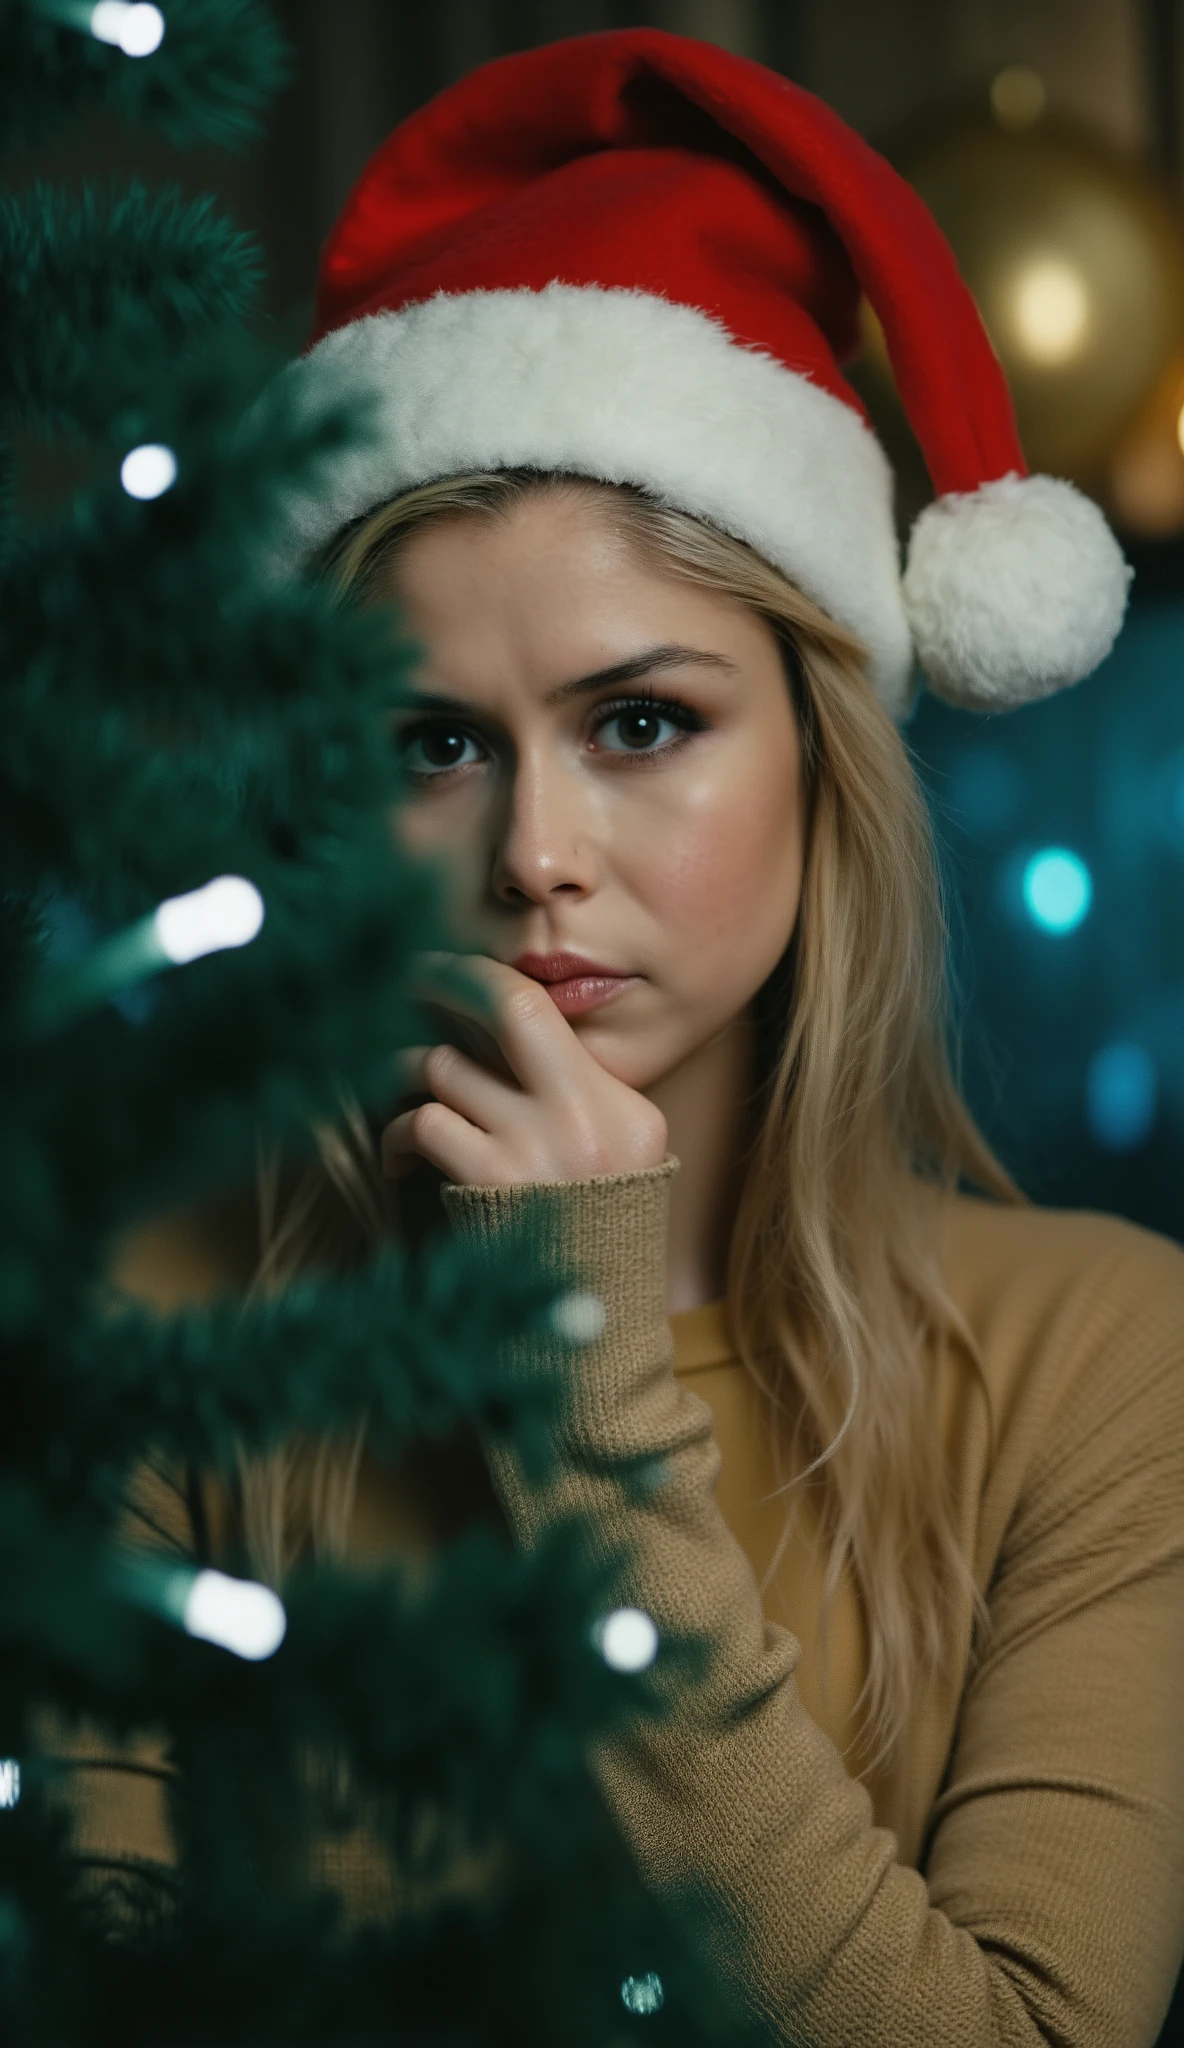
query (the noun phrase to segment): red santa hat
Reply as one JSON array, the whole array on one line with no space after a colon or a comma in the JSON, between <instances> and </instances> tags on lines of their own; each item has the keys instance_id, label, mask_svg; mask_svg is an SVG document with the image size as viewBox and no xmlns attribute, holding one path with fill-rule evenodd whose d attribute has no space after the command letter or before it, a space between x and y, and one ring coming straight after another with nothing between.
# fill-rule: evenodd
<instances>
[{"instance_id":1,"label":"red santa hat","mask_svg":"<svg viewBox=\"0 0 1184 2048\"><path fill-rule=\"evenodd\" d=\"M745 541L867 645L872 688L897 721L911 710L914 651L933 690L957 705L1001 710L1044 697L1086 676L1106 656L1122 623L1131 573L1098 507L1066 481L1027 475L1005 378L947 243L915 192L817 97L758 64L703 42L649 28L578 36L481 66L402 123L367 164L323 250L313 342L291 372L310 394L325 377L372 393L374 430L295 511L295 546L312 553L348 522L414 485L464 472L522 465L633 484ZM840 367L856 351L861 291L880 318L901 397L937 494L914 524L901 577L888 461Z\"/></svg>"}]
</instances>

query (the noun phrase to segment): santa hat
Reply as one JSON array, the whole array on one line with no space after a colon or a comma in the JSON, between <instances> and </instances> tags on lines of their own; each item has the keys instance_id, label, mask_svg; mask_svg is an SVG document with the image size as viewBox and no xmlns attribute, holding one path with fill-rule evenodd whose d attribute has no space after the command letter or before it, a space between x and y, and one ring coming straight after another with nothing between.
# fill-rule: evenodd
<instances>
[{"instance_id":1,"label":"santa hat","mask_svg":"<svg viewBox=\"0 0 1184 2048\"><path fill-rule=\"evenodd\" d=\"M306 555L381 502L426 481L476 470L525 466L632 484L746 542L867 646L871 687L897 721L910 712L914 650L933 690L957 705L1000 710L1041 698L1085 677L1108 653L1122 622L1131 573L1098 507L1066 481L1027 475L1005 378L947 243L915 192L817 97L758 64L703 42L649 28L578 36L483 65L405 120L368 162L323 250L313 342L291 372L306 392L357 385L373 394L373 435L341 456L321 489L295 507L295 547ZM888 461L840 367L856 351L861 291L880 319L901 398L937 494L915 523L901 577Z\"/></svg>"}]
</instances>

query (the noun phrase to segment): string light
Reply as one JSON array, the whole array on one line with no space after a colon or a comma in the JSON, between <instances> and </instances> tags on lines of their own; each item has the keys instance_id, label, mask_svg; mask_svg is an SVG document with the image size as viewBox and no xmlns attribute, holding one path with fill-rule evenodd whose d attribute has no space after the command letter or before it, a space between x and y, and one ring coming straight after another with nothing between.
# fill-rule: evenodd
<instances>
[{"instance_id":1,"label":"string light","mask_svg":"<svg viewBox=\"0 0 1184 2048\"><path fill-rule=\"evenodd\" d=\"M278 1596L269 1588L256 1582L237 1580L210 1568L197 1573L186 1593L182 1619L185 1630L192 1637L210 1641L247 1660L256 1661L270 1657L277 1650L286 1632L286 1612Z\"/></svg>"},{"instance_id":2,"label":"string light","mask_svg":"<svg viewBox=\"0 0 1184 2048\"><path fill-rule=\"evenodd\" d=\"M82 959L48 977L34 989L29 1004L29 1022L38 1030L58 1028L80 1011L113 997L167 966L185 964L208 953L246 945L259 933L265 918L264 902L255 885L242 876L220 876L197 890L164 901L151 914L99 944Z\"/></svg>"},{"instance_id":3,"label":"string light","mask_svg":"<svg viewBox=\"0 0 1184 2048\"><path fill-rule=\"evenodd\" d=\"M642 1609L623 1607L613 1611L596 1624L593 1632L595 1641L605 1662L616 1670L631 1672L640 1671L653 1663L659 1649L659 1633L652 1617Z\"/></svg>"},{"instance_id":4,"label":"string light","mask_svg":"<svg viewBox=\"0 0 1184 2048\"><path fill-rule=\"evenodd\" d=\"M21 1797L21 1777L19 1761L12 1758L0 1758L0 1810L15 1808Z\"/></svg>"},{"instance_id":5,"label":"string light","mask_svg":"<svg viewBox=\"0 0 1184 2048\"><path fill-rule=\"evenodd\" d=\"M553 1305L551 1315L552 1327L559 1336L575 1343L590 1343L602 1335L606 1326L606 1314L603 1299L592 1293L571 1291L559 1298Z\"/></svg>"},{"instance_id":6,"label":"string light","mask_svg":"<svg viewBox=\"0 0 1184 2048\"><path fill-rule=\"evenodd\" d=\"M138 500L150 501L164 494L175 483L178 467L174 452L166 444L148 443L133 448L124 458L120 470L120 480L127 494Z\"/></svg>"},{"instance_id":7,"label":"string light","mask_svg":"<svg viewBox=\"0 0 1184 2048\"><path fill-rule=\"evenodd\" d=\"M141 58L151 54L161 45L165 32L165 18L158 7L148 4L132 4L132 0L99 0L90 13L89 24L90 32L96 39L118 47L129 57Z\"/></svg>"},{"instance_id":8,"label":"string light","mask_svg":"<svg viewBox=\"0 0 1184 2048\"><path fill-rule=\"evenodd\" d=\"M209 952L242 946L255 938L264 921L264 901L254 885L243 877L228 875L216 878L197 890L162 902L152 916L153 933L163 958L174 964L184 964Z\"/></svg>"},{"instance_id":9,"label":"string light","mask_svg":"<svg viewBox=\"0 0 1184 2048\"><path fill-rule=\"evenodd\" d=\"M145 1552L123 1552L113 1560L111 1570L114 1589L121 1596L179 1626L192 1637L213 1643L248 1661L260 1661L273 1655L286 1635L287 1619L283 1603L272 1589L254 1581L234 1578L213 1569L170 1564Z\"/></svg>"},{"instance_id":10,"label":"string light","mask_svg":"<svg viewBox=\"0 0 1184 2048\"><path fill-rule=\"evenodd\" d=\"M621 1998L628 2011L639 2016L650 2015L660 2010L664 2003L664 1994L660 1979L656 1973L651 1971L639 1978L631 1976L625 1978L621 1985Z\"/></svg>"}]
</instances>

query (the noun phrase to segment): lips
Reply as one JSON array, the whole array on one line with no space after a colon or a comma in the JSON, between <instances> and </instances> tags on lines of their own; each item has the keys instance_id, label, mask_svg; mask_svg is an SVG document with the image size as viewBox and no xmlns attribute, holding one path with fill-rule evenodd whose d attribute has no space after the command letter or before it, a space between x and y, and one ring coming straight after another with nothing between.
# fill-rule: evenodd
<instances>
[{"instance_id":1,"label":"lips","mask_svg":"<svg viewBox=\"0 0 1184 2048\"><path fill-rule=\"evenodd\" d=\"M590 977L623 979L626 971L598 963L571 952L559 952L548 955L525 953L510 963L515 969L532 978L548 984Z\"/></svg>"}]
</instances>

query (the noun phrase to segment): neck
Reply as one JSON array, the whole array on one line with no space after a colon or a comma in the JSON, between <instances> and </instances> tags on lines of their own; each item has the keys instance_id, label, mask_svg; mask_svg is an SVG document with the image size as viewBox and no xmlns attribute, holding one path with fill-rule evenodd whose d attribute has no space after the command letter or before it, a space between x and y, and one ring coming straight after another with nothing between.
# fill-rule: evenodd
<instances>
[{"instance_id":1,"label":"neck","mask_svg":"<svg viewBox=\"0 0 1184 2048\"><path fill-rule=\"evenodd\" d=\"M667 1117L669 1150L681 1163L671 1185L667 1263L667 1314L675 1314L723 1297L726 1287L727 1255L753 1133L752 1095L756 1063L755 1023L748 1008L676 1068L643 1092Z\"/></svg>"}]
</instances>

